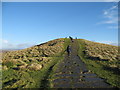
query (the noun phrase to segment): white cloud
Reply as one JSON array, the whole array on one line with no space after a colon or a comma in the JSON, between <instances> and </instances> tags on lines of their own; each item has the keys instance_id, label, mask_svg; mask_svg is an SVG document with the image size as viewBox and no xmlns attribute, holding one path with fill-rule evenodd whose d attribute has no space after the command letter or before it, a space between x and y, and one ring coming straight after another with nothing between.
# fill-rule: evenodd
<instances>
[{"instance_id":1,"label":"white cloud","mask_svg":"<svg viewBox=\"0 0 120 90\"><path fill-rule=\"evenodd\" d=\"M2 42L7 44L8 42L8 40L3 40Z\"/></svg>"},{"instance_id":2,"label":"white cloud","mask_svg":"<svg viewBox=\"0 0 120 90\"><path fill-rule=\"evenodd\" d=\"M111 29L118 29L118 5L115 5L111 7L110 8L103 11L103 15L104 21L102 21L96 24L105 24L109 25L108 28Z\"/></svg>"},{"instance_id":3,"label":"white cloud","mask_svg":"<svg viewBox=\"0 0 120 90\"><path fill-rule=\"evenodd\" d=\"M111 29L115 29L119 30L120 28L120 26L116 25L117 26L113 25L115 26L110 26L107 28Z\"/></svg>"},{"instance_id":4,"label":"white cloud","mask_svg":"<svg viewBox=\"0 0 120 90\"><path fill-rule=\"evenodd\" d=\"M8 43L8 40L0 39L0 43Z\"/></svg>"},{"instance_id":5,"label":"white cloud","mask_svg":"<svg viewBox=\"0 0 120 90\"><path fill-rule=\"evenodd\" d=\"M103 23L110 24L117 24L118 22L118 10L117 12L118 8L117 6L112 6L112 7L108 9L103 11L104 18L107 20L103 21Z\"/></svg>"},{"instance_id":6,"label":"white cloud","mask_svg":"<svg viewBox=\"0 0 120 90\"><path fill-rule=\"evenodd\" d=\"M9 40L0 39L0 49L22 49L27 48L33 46L33 44L27 43L18 44L14 44L8 41Z\"/></svg>"},{"instance_id":7,"label":"white cloud","mask_svg":"<svg viewBox=\"0 0 120 90\"><path fill-rule=\"evenodd\" d=\"M112 43L114 42L108 41L96 41L98 42L108 44Z\"/></svg>"},{"instance_id":8,"label":"white cloud","mask_svg":"<svg viewBox=\"0 0 120 90\"><path fill-rule=\"evenodd\" d=\"M120 43L110 43L110 45L119 46L120 46Z\"/></svg>"},{"instance_id":9,"label":"white cloud","mask_svg":"<svg viewBox=\"0 0 120 90\"><path fill-rule=\"evenodd\" d=\"M118 42L106 41L95 41L97 42L107 44L116 46L120 45L120 42L118 45Z\"/></svg>"}]
</instances>

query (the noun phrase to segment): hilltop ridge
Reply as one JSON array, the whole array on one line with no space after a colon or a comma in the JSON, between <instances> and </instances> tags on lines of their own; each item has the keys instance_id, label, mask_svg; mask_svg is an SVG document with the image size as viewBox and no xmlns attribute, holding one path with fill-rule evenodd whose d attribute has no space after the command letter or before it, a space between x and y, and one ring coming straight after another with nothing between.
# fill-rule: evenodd
<instances>
[{"instance_id":1,"label":"hilltop ridge","mask_svg":"<svg viewBox=\"0 0 120 90\"><path fill-rule=\"evenodd\" d=\"M51 81L51 77L56 73L54 71L58 68L57 64L58 66L64 59L67 52L68 47L70 47L71 43L74 43L74 40L78 43L75 44L79 47L77 48L75 48L74 44L72 50L77 49L76 52L77 57L79 56L86 66L87 64L88 70L90 70L94 73L96 73L99 77L104 78L107 80L107 83L111 84L111 85L119 87L119 85L115 82L119 82L119 80L117 78L120 71L119 62L120 58L118 56L118 48L119 47L110 45L99 43L94 42L82 39L64 38L60 38L58 39L53 40L37 45L33 46L29 48L24 49L15 51L11 51L3 52L2 55L2 59L3 79L3 87L6 88L18 88L22 87L27 88L32 88L49 87L53 87L51 86L52 82L48 80L50 79ZM101 72L98 71L100 70Z\"/></svg>"}]
</instances>

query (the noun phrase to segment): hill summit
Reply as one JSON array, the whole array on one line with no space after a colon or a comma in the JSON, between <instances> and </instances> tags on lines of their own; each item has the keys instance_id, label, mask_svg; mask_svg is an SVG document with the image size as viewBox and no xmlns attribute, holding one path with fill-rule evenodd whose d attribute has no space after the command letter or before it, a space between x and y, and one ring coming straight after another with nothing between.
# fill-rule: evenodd
<instances>
[{"instance_id":1,"label":"hill summit","mask_svg":"<svg viewBox=\"0 0 120 90\"><path fill-rule=\"evenodd\" d=\"M87 40L81 39L74 39L71 37L69 38L61 38L49 41L48 42L33 46L34 47L27 48L22 50L12 51L7 51L2 53L2 59L3 79L3 88L31 88L50 87L54 87L53 82L51 82L53 79L59 66L59 68L63 68L64 71L65 67L64 64L66 65L66 61L69 61L69 59L72 63L67 66L69 68L75 65L77 65L78 69L81 68L81 63L84 62L87 67L88 65L88 69L93 72L97 74L99 77L104 78L106 79L109 84L119 87L119 85L115 83L118 82L119 84L119 80L114 76L116 75L117 77L120 70L119 63L120 58L118 56L118 47L116 46L109 45L100 43L92 42ZM72 75L72 73L69 69L65 72L69 71ZM79 61L77 58L78 58L83 61ZM82 73L87 71L83 71L79 73ZM97 71L101 70L101 73ZM61 72L60 70L59 75ZM63 64L62 65L62 66L59 65ZM111 75L111 79L110 77Z\"/></svg>"}]
</instances>

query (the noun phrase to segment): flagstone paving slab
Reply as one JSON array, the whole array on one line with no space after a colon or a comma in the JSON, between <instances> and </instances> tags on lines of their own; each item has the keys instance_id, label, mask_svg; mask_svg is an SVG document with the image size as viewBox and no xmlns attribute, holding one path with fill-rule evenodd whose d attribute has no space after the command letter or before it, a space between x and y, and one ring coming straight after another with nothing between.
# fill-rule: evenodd
<instances>
[{"instance_id":1,"label":"flagstone paving slab","mask_svg":"<svg viewBox=\"0 0 120 90\"><path fill-rule=\"evenodd\" d=\"M78 55L78 51L77 51L78 49L77 42L78 41L74 40L69 47L70 47L70 51L69 53L71 54L67 54L64 59L63 62L61 62L55 72L55 75L53 75L54 79L53 81L52 79L53 85L56 88L97 88L101 87L104 88L109 87L107 88L111 87L110 85L105 82L105 80L104 80L96 75L96 74L93 73L89 70L88 70L86 66L82 61Z\"/></svg>"}]
</instances>

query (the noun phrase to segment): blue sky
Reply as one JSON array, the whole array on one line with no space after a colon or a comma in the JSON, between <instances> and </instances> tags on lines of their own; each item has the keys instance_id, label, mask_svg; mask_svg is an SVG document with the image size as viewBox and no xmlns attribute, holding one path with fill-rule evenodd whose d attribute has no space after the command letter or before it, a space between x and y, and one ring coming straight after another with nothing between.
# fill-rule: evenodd
<instances>
[{"instance_id":1,"label":"blue sky","mask_svg":"<svg viewBox=\"0 0 120 90\"><path fill-rule=\"evenodd\" d=\"M62 38L70 36L89 40L98 42L111 44L116 43L118 42L117 13L117 3L103 2L84 2L86 3L80 2L61 2L57 3L53 2L45 2L47 3L41 2L15 2L17 3L11 2L4 2L2 5L2 19L3 17L2 24L2 37L1 41L3 44L3 49L24 48L30 47L30 46L58 38Z\"/></svg>"}]
</instances>

